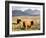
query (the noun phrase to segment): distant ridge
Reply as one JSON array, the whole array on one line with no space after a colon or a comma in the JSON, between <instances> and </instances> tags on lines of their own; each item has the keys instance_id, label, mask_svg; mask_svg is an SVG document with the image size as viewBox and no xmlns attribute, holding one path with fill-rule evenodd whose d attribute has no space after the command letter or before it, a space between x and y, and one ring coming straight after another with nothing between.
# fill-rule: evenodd
<instances>
[{"instance_id":1,"label":"distant ridge","mask_svg":"<svg viewBox=\"0 0 46 38\"><path fill-rule=\"evenodd\" d=\"M18 10L12 10L12 16L39 16L40 14L40 10L36 10L28 9L24 11Z\"/></svg>"}]
</instances>

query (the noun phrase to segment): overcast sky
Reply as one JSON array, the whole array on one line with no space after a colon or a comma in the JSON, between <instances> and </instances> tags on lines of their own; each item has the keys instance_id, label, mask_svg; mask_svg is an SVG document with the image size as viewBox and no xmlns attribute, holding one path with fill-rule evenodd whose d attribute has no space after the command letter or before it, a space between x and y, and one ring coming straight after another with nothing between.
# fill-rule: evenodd
<instances>
[{"instance_id":1,"label":"overcast sky","mask_svg":"<svg viewBox=\"0 0 46 38\"><path fill-rule=\"evenodd\" d=\"M19 10L24 11L28 9L36 10L40 10L40 7L22 7L16 6L12 6L12 10Z\"/></svg>"}]
</instances>

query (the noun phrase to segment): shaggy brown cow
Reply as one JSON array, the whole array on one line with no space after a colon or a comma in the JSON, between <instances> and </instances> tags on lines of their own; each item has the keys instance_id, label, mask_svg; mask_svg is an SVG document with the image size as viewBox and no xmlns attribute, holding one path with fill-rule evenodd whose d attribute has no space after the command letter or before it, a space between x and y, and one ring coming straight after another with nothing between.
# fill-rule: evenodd
<instances>
[{"instance_id":1,"label":"shaggy brown cow","mask_svg":"<svg viewBox=\"0 0 46 38\"><path fill-rule=\"evenodd\" d=\"M23 25L26 30L29 28L32 28L30 27L34 24L33 21L25 20L27 21L23 21Z\"/></svg>"}]
</instances>

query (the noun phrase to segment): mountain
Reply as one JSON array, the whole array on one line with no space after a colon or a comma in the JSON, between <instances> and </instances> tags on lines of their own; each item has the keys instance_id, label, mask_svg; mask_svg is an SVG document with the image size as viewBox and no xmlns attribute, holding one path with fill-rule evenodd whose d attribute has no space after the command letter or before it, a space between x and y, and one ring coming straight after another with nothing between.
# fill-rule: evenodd
<instances>
[{"instance_id":1,"label":"mountain","mask_svg":"<svg viewBox=\"0 0 46 38\"><path fill-rule=\"evenodd\" d=\"M23 12L28 13L28 15L33 16L39 16L40 15L40 11L38 10L33 10L29 9Z\"/></svg>"},{"instance_id":2,"label":"mountain","mask_svg":"<svg viewBox=\"0 0 46 38\"><path fill-rule=\"evenodd\" d=\"M23 14L24 13L20 10L13 10L12 12L12 16L18 16Z\"/></svg>"},{"instance_id":3,"label":"mountain","mask_svg":"<svg viewBox=\"0 0 46 38\"><path fill-rule=\"evenodd\" d=\"M18 10L12 10L12 16L39 16L40 15L40 11L38 10L37 10L28 9L24 11Z\"/></svg>"}]
</instances>

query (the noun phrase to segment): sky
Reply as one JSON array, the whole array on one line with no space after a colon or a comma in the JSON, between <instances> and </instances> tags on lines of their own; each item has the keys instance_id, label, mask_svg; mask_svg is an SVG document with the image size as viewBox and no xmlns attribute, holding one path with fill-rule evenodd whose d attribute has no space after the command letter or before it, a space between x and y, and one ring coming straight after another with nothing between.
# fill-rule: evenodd
<instances>
[{"instance_id":1,"label":"sky","mask_svg":"<svg viewBox=\"0 0 46 38\"><path fill-rule=\"evenodd\" d=\"M12 10L19 10L24 11L28 9L36 10L40 10L40 7L24 7L18 6L14 6L13 5Z\"/></svg>"}]
</instances>

